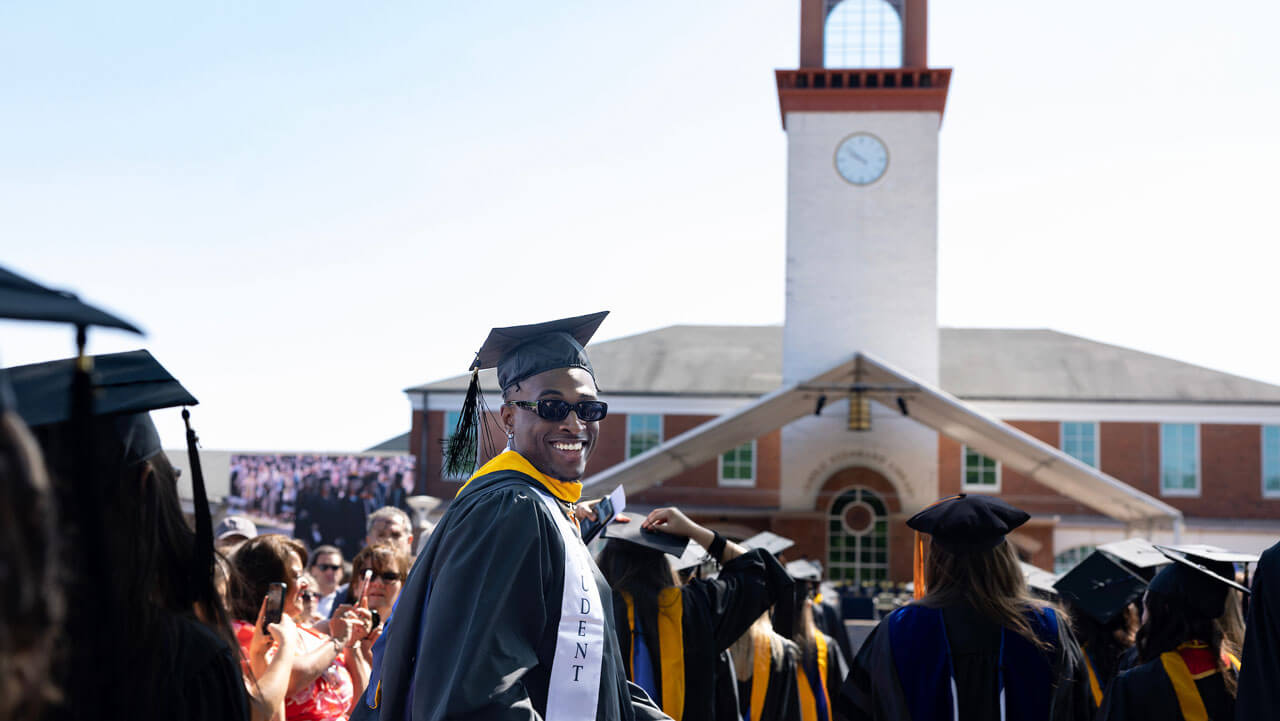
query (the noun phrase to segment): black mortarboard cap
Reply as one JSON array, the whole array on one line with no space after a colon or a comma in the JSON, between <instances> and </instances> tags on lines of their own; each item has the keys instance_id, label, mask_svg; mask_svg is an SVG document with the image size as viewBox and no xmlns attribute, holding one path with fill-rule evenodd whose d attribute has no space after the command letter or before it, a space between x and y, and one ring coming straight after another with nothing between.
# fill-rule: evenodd
<instances>
[{"instance_id":1,"label":"black mortarboard cap","mask_svg":"<svg viewBox=\"0 0 1280 721\"><path fill-rule=\"evenodd\" d=\"M1210 568L1215 567L1210 564L1253 564L1258 562L1260 558L1259 554L1237 552L1207 544L1183 544L1179 545L1166 547L1170 550L1180 552Z\"/></svg>"},{"instance_id":2,"label":"black mortarboard cap","mask_svg":"<svg viewBox=\"0 0 1280 721\"><path fill-rule=\"evenodd\" d=\"M1059 579L1055 574L1029 563L1019 561L1025 582L1032 593L1042 598L1057 600L1059 594L1054 584Z\"/></svg>"},{"instance_id":3,"label":"black mortarboard cap","mask_svg":"<svg viewBox=\"0 0 1280 721\"><path fill-rule=\"evenodd\" d=\"M1234 588L1248 594L1249 589L1222 574L1226 567L1204 565L1199 558L1194 558L1185 553L1167 547L1157 546L1159 550L1175 562L1159 572L1148 586L1149 592L1181 597L1189 608L1207 619L1218 618L1223 614L1229 590Z\"/></svg>"},{"instance_id":4,"label":"black mortarboard cap","mask_svg":"<svg viewBox=\"0 0 1280 721\"><path fill-rule=\"evenodd\" d=\"M930 535L935 543L949 551L958 554L985 551L996 547L1008 533L1022 525L1030 518L1029 514L995 497L960 494L940 501L914 515L907 523L910 528Z\"/></svg>"},{"instance_id":5,"label":"black mortarboard cap","mask_svg":"<svg viewBox=\"0 0 1280 721\"><path fill-rule=\"evenodd\" d=\"M596 313L535 324L492 329L476 357L471 370L480 370L496 367L500 388L504 391L517 383L545 371L563 368L582 368L595 376L584 348L607 315L608 310Z\"/></svg>"},{"instance_id":6,"label":"black mortarboard cap","mask_svg":"<svg viewBox=\"0 0 1280 721\"><path fill-rule=\"evenodd\" d=\"M1152 579L1162 566L1168 565L1171 561L1148 540L1135 537L1100 545L1096 548L1123 562L1127 568L1148 581Z\"/></svg>"},{"instance_id":7,"label":"black mortarboard cap","mask_svg":"<svg viewBox=\"0 0 1280 721\"><path fill-rule=\"evenodd\" d=\"M785 564L785 570L794 580L818 583L822 580L822 570L818 565L808 560L802 559L791 561Z\"/></svg>"},{"instance_id":8,"label":"black mortarboard cap","mask_svg":"<svg viewBox=\"0 0 1280 721\"><path fill-rule=\"evenodd\" d=\"M617 514L619 518L629 518L630 522L619 523L615 520L606 527L603 535L608 540L630 543L668 554L681 559L689 544L688 538L664 532L642 528L643 517L625 513Z\"/></svg>"},{"instance_id":9,"label":"black mortarboard cap","mask_svg":"<svg viewBox=\"0 0 1280 721\"><path fill-rule=\"evenodd\" d=\"M672 564L677 571L685 571L701 565L710 559L710 557L706 550L696 543L689 543L684 551L679 558L674 560Z\"/></svg>"},{"instance_id":10,"label":"black mortarboard cap","mask_svg":"<svg viewBox=\"0 0 1280 721\"><path fill-rule=\"evenodd\" d=\"M145 350L95 356L92 391L94 417L109 419L113 440L119 443L125 459L130 462L145 460L161 450L159 437L147 411L164 408L195 405L199 402ZM28 426L36 427L69 422L71 418L71 389L76 366L76 358L7 368L14 391L16 409Z\"/></svg>"},{"instance_id":11,"label":"black mortarboard cap","mask_svg":"<svg viewBox=\"0 0 1280 721\"><path fill-rule=\"evenodd\" d=\"M142 333L135 326L116 316L80 301L73 293L49 289L0 266L0 318L68 323L79 326L97 326L118 328L136 333Z\"/></svg>"},{"instance_id":12,"label":"black mortarboard cap","mask_svg":"<svg viewBox=\"0 0 1280 721\"><path fill-rule=\"evenodd\" d=\"M468 475L475 468L477 441L480 437L478 425L486 420L482 415L483 397L479 387L479 371L496 367L500 388L504 391L518 383L540 373L561 368L583 368L596 379L584 348L609 312L602 312L534 324L492 329L470 366L471 378L457 424L446 444L444 455L444 472L452 476ZM482 436L487 440L489 433Z\"/></svg>"},{"instance_id":13,"label":"black mortarboard cap","mask_svg":"<svg viewBox=\"0 0 1280 721\"><path fill-rule=\"evenodd\" d=\"M768 531L764 531L753 536L742 542L741 546L746 550L763 549L775 556L795 545L795 541Z\"/></svg>"},{"instance_id":14,"label":"black mortarboard cap","mask_svg":"<svg viewBox=\"0 0 1280 721\"><path fill-rule=\"evenodd\" d=\"M1123 560L1102 550L1096 550L1060 578L1054 585L1060 596L1071 603L1076 609L1103 625L1108 624L1130 604L1141 597L1147 586L1147 581L1128 567Z\"/></svg>"}]
</instances>

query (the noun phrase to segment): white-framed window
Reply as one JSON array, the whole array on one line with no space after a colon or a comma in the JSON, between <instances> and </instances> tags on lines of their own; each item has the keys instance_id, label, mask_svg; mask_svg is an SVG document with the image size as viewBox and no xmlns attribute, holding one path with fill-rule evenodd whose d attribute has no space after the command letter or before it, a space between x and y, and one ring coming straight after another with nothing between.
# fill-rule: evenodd
<instances>
[{"instance_id":1,"label":"white-framed window","mask_svg":"<svg viewBox=\"0 0 1280 721\"><path fill-rule=\"evenodd\" d=\"M1200 494L1199 434L1197 425L1185 423L1161 423L1160 428L1160 480L1161 494L1168 496L1196 496Z\"/></svg>"},{"instance_id":2,"label":"white-framed window","mask_svg":"<svg viewBox=\"0 0 1280 721\"><path fill-rule=\"evenodd\" d=\"M1093 422L1062 422L1061 427L1061 447L1064 452L1086 464L1097 468L1099 464L1098 457L1098 424Z\"/></svg>"},{"instance_id":3,"label":"white-framed window","mask_svg":"<svg viewBox=\"0 0 1280 721\"><path fill-rule=\"evenodd\" d=\"M757 442L753 440L747 443L725 452L721 455L719 463L719 486L754 486L756 482L756 470Z\"/></svg>"},{"instance_id":4,"label":"white-framed window","mask_svg":"<svg viewBox=\"0 0 1280 721\"><path fill-rule=\"evenodd\" d=\"M632 458L660 444L662 440L662 414L627 414L627 458Z\"/></svg>"},{"instance_id":5,"label":"white-framed window","mask_svg":"<svg viewBox=\"0 0 1280 721\"><path fill-rule=\"evenodd\" d=\"M1280 498L1280 426L1270 425L1265 425L1261 427L1262 475L1262 493L1265 498Z\"/></svg>"},{"instance_id":6,"label":"white-framed window","mask_svg":"<svg viewBox=\"0 0 1280 721\"><path fill-rule=\"evenodd\" d=\"M1092 545L1085 545L1067 549L1054 556L1054 572L1060 575L1069 571L1091 554L1097 548Z\"/></svg>"},{"instance_id":7,"label":"white-framed window","mask_svg":"<svg viewBox=\"0 0 1280 721\"><path fill-rule=\"evenodd\" d=\"M979 492L999 492L1001 487L1001 470L1000 465L997 461L965 446L962 449L962 490L966 492L974 491Z\"/></svg>"},{"instance_id":8,"label":"white-framed window","mask_svg":"<svg viewBox=\"0 0 1280 721\"><path fill-rule=\"evenodd\" d=\"M441 450L442 454L441 477L442 481L463 482L470 478L470 473L455 475L448 474L443 467L443 456L445 449L456 428L462 411L447 411L443 413L444 424L442 430L442 437ZM478 443L479 439L477 436L477 459L479 452Z\"/></svg>"}]
</instances>

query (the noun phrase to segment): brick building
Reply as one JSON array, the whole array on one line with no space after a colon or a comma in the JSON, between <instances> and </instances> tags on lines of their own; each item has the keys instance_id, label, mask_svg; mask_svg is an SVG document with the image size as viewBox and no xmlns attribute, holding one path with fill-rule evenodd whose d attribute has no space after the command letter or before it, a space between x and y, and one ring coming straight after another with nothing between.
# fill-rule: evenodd
<instances>
[{"instance_id":1,"label":"brick building","mask_svg":"<svg viewBox=\"0 0 1280 721\"><path fill-rule=\"evenodd\" d=\"M909 579L912 535L901 521L943 495L957 492L996 493L1033 514L1033 520L1011 536L1024 558L1044 568L1070 563L1084 548L1130 535L1258 550L1280 537L1280 387L1047 330L940 329L937 324L937 197L939 133L952 70L928 67L926 0L800 0L800 64L775 75L787 152L786 316L783 326L674 326L593 345L589 348L609 410L587 472L588 492L602 495L621 482L633 506L676 504L733 538L770 529L799 541L790 555L821 560L833 580ZM461 376L407 389L414 410L408 448L419 457L422 492L451 499L461 480L440 477L440 444L455 422L468 379ZM482 388L497 391L493 373L483 373ZM502 447L495 422L490 446Z\"/></svg>"}]
</instances>

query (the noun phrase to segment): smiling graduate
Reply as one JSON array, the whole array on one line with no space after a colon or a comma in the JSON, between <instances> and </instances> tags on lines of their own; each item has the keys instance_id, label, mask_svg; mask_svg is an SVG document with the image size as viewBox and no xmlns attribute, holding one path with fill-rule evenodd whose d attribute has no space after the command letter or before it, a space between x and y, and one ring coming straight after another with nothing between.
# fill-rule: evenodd
<instances>
[{"instance_id":1,"label":"smiling graduate","mask_svg":"<svg viewBox=\"0 0 1280 721\"><path fill-rule=\"evenodd\" d=\"M369 689L352 719L523 719L623 721L667 718L644 692L627 680L617 642L610 589L581 540L572 509L581 496L581 481L608 405L598 399L595 375L584 348L608 312L532 325L493 329L472 365L472 381L445 465L451 470L471 467L478 429L484 421L478 371L496 366L503 397L500 418L509 446L473 473L459 492L416 561L381 637L376 641Z\"/></svg>"}]
</instances>

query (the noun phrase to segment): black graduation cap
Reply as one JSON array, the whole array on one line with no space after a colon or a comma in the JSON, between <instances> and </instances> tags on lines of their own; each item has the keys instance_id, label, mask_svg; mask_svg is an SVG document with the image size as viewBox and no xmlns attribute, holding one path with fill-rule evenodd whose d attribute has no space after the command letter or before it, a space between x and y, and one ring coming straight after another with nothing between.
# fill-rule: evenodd
<instances>
[{"instance_id":1,"label":"black graduation cap","mask_svg":"<svg viewBox=\"0 0 1280 721\"><path fill-rule=\"evenodd\" d=\"M1118 559L1130 570L1149 582L1162 567L1168 565L1171 561L1148 540L1136 537L1108 543L1098 546L1097 550L1104 551L1112 557Z\"/></svg>"},{"instance_id":2,"label":"black graduation cap","mask_svg":"<svg viewBox=\"0 0 1280 721\"><path fill-rule=\"evenodd\" d=\"M79 438L77 444L112 443L125 463L139 463L162 451L159 435L148 411L172 407L197 405L197 401L146 349L87 358L92 363L82 363L80 359L68 359L14 367L6 370L13 384L16 410L30 427L66 424L74 426L83 410L73 406L72 398L87 366L92 368L87 395L91 414L98 422L99 434ZM192 479L193 501L197 538L197 562L192 571L196 589L203 574L212 574L213 555L212 526L207 497L197 450L198 438L190 426L188 412L184 407L183 413ZM76 480L87 481L88 476Z\"/></svg>"},{"instance_id":3,"label":"black graduation cap","mask_svg":"<svg viewBox=\"0 0 1280 721\"><path fill-rule=\"evenodd\" d=\"M822 571L820 566L808 560L802 559L788 562L784 567L788 574L795 580L816 583L821 582L822 576Z\"/></svg>"},{"instance_id":4,"label":"black graduation cap","mask_svg":"<svg viewBox=\"0 0 1280 721\"><path fill-rule=\"evenodd\" d=\"M741 545L745 550L763 549L775 556L795 545L795 541L768 531L763 531L743 541Z\"/></svg>"},{"instance_id":5,"label":"black graduation cap","mask_svg":"<svg viewBox=\"0 0 1280 721\"><path fill-rule=\"evenodd\" d=\"M610 541L618 541L630 543L671 555L678 559L682 557L690 543L688 538L660 531L641 528L644 517L624 513L617 516L628 518L631 522L613 522L606 527L603 536Z\"/></svg>"},{"instance_id":6,"label":"black graduation cap","mask_svg":"<svg viewBox=\"0 0 1280 721\"><path fill-rule=\"evenodd\" d=\"M123 319L81 301L72 293L47 288L0 266L0 318L68 323L78 326L94 326L111 327L141 334L139 329Z\"/></svg>"},{"instance_id":7,"label":"black graduation cap","mask_svg":"<svg viewBox=\"0 0 1280 721\"><path fill-rule=\"evenodd\" d=\"M1190 608L1205 618L1217 618L1223 614L1229 590L1234 588L1249 595L1250 589L1223 575L1231 566L1223 567L1216 562L1206 565L1203 560L1169 547L1155 546L1175 563L1158 572L1147 588L1151 592L1182 597Z\"/></svg>"},{"instance_id":8,"label":"black graduation cap","mask_svg":"<svg viewBox=\"0 0 1280 721\"><path fill-rule=\"evenodd\" d=\"M949 551L958 554L984 551L996 547L1008 533L1027 522L1029 515L998 498L988 496L959 494L942 500L914 515L907 523L910 528L930 535L935 543Z\"/></svg>"},{"instance_id":9,"label":"black graduation cap","mask_svg":"<svg viewBox=\"0 0 1280 721\"><path fill-rule=\"evenodd\" d=\"M689 543L684 551L679 558L671 562L676 571L686 571L697 567L711 559L708 552L696 543Z\"/></svg>"},{"instance_id":10,"label":"black graduation cap","mask_svg":"<svg viewBox=\"0 0 1280 721\"><path fill-rule=\"evenodd\" d=\"M164 408L195 405L199 402L145 349L126 352L95 356L92 394L95 416L111 416L135 414ZM70 419L69 397L76 358L13 367L7 370L16 393L17 409L27 425L34 427L64 422Z\"/></svg>"},{"instance_id":11,"label":"black graduation cap","mask_svg":"<svg viewBox=\"0 0 1280 721\"><path fill-rule=\"evenodd\" d=\"M445 453L445 472L455 476L468 474L474 469L480 405L484 402L479 387L479 371L496 367L500 388L504 391L518 383L540 373L561 368L582 368L596 378L584 348L610 311L596 313L534 324L492 329L470 367L472 376L456 428L448 442Z\"/></svg>"},{"instance_id":12,"label":"black graduation cap","mask_svg":"<svg viewBox=\"0 0 1280 721\"><path fill-rule=\"evenodd\" d=\"M1060 578L1053 586L1062 598L1071 602L1074 607L1102 625L1108 624L1130 604L1140 598L1147 586L1147 581L1128 567L1122 559L1103 550L1096 550Z\"/></svg>"},{"instance_id":13,"label":"black graduation cap","mask_svg":"<svg viewBox=\"0 0 1280 721\"><path fill-rule=\"evenodd\" d=\"M470 370L481 370L496 367L500 387L503 391L523 380L548 370L578 367L594 374L584 348L609 312L601 312L535 324L491 329Z\"/></svg>"}]
</instances>

